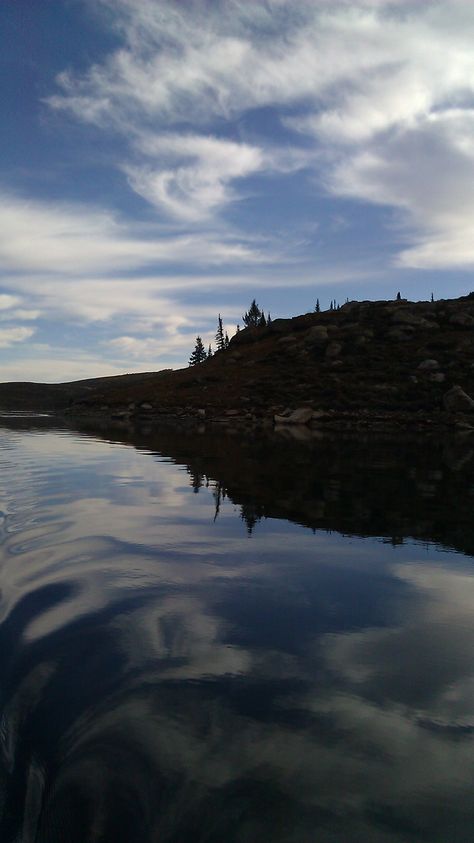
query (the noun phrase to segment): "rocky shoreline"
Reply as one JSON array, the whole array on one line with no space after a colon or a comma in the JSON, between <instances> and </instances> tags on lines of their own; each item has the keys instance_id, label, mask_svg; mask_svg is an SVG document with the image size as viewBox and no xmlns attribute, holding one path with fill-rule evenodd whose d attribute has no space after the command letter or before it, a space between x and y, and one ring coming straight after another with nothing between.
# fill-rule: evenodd
<instances>
[{"instance_id":1,"label":"rocky shoreline","mask_svg":"<svg viewBox=\"0 0 474 843\"><path fill-rule=\"evenodd\" d=\"M410 431L423 433L436 430L464 434L474 434L474 415L463 412L437 412L427 415L422 411L412 413L397 411L384 413L367 410L355 411L311 411L310 417L305 406L282 414L253 416L232 409L221 414L212 415L189 409L164 410L120 409L110 412L109 408L78 412L74 410L58 414L72 420L76 418L93 422L104 422L108 420L121 427L149 427L157 425L179 423L204 429L208 426L246 431L272 429L284 436L301 440L325 432L343 432L372 431L377 433Z\"/></svg>"},{"instance_id":2,"label":"rocky shoreline","mask_svg":"<svg viewBox=\"0 0 474 843\"><path fill-rule=\"evenodd\" d=\"M229 346L201 364L176 371L152 372L64 384L0 384L0 409L44 411L75 417L107 418L123 425L150 425L179 418L190 423L242 428L276 427L283 435L304 437L322 430L448 430L468 434L474 430L474 293L458 299L425 302L393 301L348 302L338 310L307 314L289 319L276 319L267 327L243 329L232 338Z\"/></svg>"}]
</instances>

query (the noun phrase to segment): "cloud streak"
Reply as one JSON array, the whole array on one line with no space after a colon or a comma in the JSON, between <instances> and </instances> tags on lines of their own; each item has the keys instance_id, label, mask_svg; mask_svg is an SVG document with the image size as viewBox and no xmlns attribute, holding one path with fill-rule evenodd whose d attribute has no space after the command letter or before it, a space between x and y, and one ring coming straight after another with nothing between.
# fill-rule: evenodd
<instances>
[{"instance_id":1,"label":"cloud streak","mask_svg":"<svg viewBox=\"0 0 474 843\"><path fill-rule=\"evenodd\" d=\"M216 136L215 126L234 131L239 118L261 108L277 110L281 124L293 133L292 149L285 149L289 159L303 139L307 145L300 155L332 195L394 208L397 217L403 211L404 241L395 262L402 267L430 268L469 267L472 263L472 208L469 196L474 175L474 162L468 140L474 112L474 15L469 4L455 0L444 3L345 2L341 3L277 0L252 5L238 0L181 4L148 0L103 0L102 5L113 12L123 45L82 75L63 73L58 80L60 91L49 98L49 105L88 123L129 134L142 159L123 164L131 187L165 215L190 222L206 220L238 197L231 183L266 169L271 171L269 134L261 130L257 145ZM203 134L175 128L192 122Z\"/></svg>"},{"instance_id":2,"label":"cloud streak","mask_svg":"<svg viewBox=\"0 0 474 843\"><path fill-rule=\"evenodd\" d=\"M111 212L78 204L25 200L4 193L0 198L0 256L3 266L11 270L73 275L80 273L101 273L108 274L119 271L135 271L153 264L187 263L192 265L213 266L228 263L260 263L271 258L261 249L255 248L249 239L239 238L229 233L216 234L171 231L154 225L137 226L120 220ZM4 298L4 307L10 303Z\"/></svg>"},{"instance_id":3,"label":"cloud streak","mask_svg":"<svg viewBox=\"0 0 474 843\"><path fill-rule=\"evenodd\" d=\"M16 326L14 327L0 328L0 348L7 348L17 343L21 343L33 336L34 332L34 328Z\"/></svg>"},{"instance_id":4,"label":"cloud streak","mask_svg":"<svg viewBox=\"0 0 474 843\"><path fill-rule=\"evenodd\" d=\"M237 194L228 187L234 179L242 179L264 168L264 159L258 148L210 136L167 134L146 137L140 140L139 148L145 155L158 161L168 161L172 166L161 168L156 164L136 166L131 165L124 168L132 188L154 205L180 220L191 222L205 220L218 208L238 198Z\"/></svg>"}]
</instances>

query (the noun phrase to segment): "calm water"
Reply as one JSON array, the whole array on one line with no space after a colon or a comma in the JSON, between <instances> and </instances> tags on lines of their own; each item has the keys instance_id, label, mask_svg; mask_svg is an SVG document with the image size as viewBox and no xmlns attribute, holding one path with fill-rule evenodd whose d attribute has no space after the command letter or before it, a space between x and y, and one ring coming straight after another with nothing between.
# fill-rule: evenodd
<instances>
[{"instance_id":1,"label":"calm water","mask_svg":"<svg viewBox=\"0 0 474 843\"><path fill-rule=\"evenodd\" d=\"M384 442L372 439L296 441L178 430L75 432L49 428L47 420L0 420L0 838L3 843L346 843L471 842L474 835L474 725L474 451L468 440Z\"/></svg>"}]
</instances>

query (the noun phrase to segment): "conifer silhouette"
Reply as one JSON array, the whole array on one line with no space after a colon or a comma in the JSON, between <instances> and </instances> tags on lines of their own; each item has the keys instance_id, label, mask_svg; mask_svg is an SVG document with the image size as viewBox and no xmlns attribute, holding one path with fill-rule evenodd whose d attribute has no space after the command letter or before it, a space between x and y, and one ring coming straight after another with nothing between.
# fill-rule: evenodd
<instances>
[{"instance_id":1,"label":"conifer silhouette","mask_svg":"<svg viewBox=\"0 0 474 843\"><path fill-rule=\"evenodd\" d=\"M206 360L207 356L201 337L197 335L195 347L193 351L189 360L189 364L190 366L199 364Z\"/></svg>"},{"instance_id":2,"label":"conifer silhouette","mask_svg":"<svg viewBox=\"0 0 474 843\"><path fill-rule=\"evenodd\" d=\"M243 322L246 327L256 327L262 324L260 321L263 315L263 313L258 306L255 299L254 299L251 304L249 309L242 317Z\"/></svg>"},{"instance_id":3,"label":"conifer silhouette","mask_svg":"<svg viewBox=\"0 0 474 843\"><path fill-rule=\"evenodd\" d=\"M218 316L218 326L217 331L215 337L216 342L217 350L223 350L225 347L225 339L222 319L220 313Z\"/></svg>"}]
</instances>

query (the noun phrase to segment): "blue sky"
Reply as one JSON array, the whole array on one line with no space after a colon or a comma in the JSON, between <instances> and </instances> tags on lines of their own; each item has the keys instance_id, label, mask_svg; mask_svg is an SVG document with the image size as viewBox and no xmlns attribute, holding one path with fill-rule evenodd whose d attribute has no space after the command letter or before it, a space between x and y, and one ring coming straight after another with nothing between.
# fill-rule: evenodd
<instances>
[{"instance_id":1,"label":"blue sky","mask_svg":"<svg viewBox=\"0 0 474 843\"><path fill-rule=\"evenodd\" d=\"M0 134L0 380L58 381L186 365L198 332L207 343L214 338L219 311L231 335L253 297L276 318L312 310L317 297L325 308L331 300L393 298L398 290L412 299L459 296L474 289L474 5L470 2L267 0L4 0L0 14L2 130Z\"/></svg>"}]
</instances>

